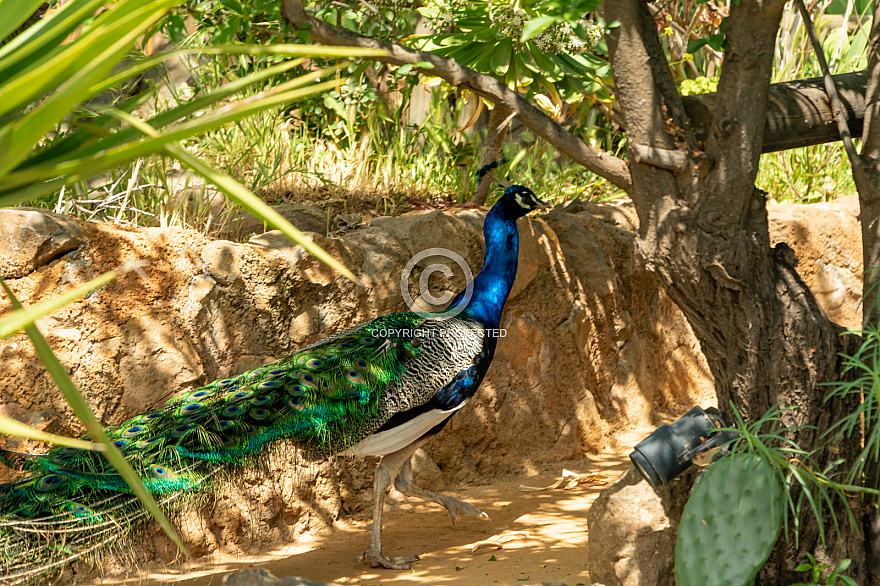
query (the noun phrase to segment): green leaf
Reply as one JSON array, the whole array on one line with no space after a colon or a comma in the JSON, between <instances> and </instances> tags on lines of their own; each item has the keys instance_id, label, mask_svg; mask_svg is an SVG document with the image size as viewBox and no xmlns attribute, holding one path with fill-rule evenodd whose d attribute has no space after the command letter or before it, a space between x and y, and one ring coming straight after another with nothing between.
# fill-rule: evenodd
<instances>
[{"instance_id":1,"label":"green leaf","mask_svg":"<svg viewBox=\"0 0 880 586\"><path fill-rule=\"evenodd\" d=\"M241 28L241 18L235 17L237 18L231 18L221 23L217 28L217 30L213 35L211 40L213 44L228 44L233 40Z\"/></svg>"},{"instance_id":2,"label":"green leaf","mask_svg":"<svg viewBox=\"0 0 880 586\"><path fill-rule=\"evenodd\" d=\"M0 41L4 40L21 26L43 4L43 0L0 0L0 14L4 15L0 22Z\"/></svg>"},{"instance_id":3,"label":"green leaf","mask_svg":"<svg viewBox=\"0 0 880 586\"><path fill-rule=\"evenodd\" d=\"M222 0L221 5L240 15L245 15L245 12L241 4L240 4L234 0Z\"/></svg>"},{"instance_id":4,"label":"green leaf","mask_svg":"<svg viewBox=\"0 0 880 586\"><path fill-rule=\"evenodd\" d=\"M835 567L833 571L838 574L844 572L849 568L852 563L851 559L848 558L843 560Z\"/></svg>"},{"instance_id":5,"label":"green leaf","mask_svg":"<svg viewBox=\"0 0 880 586\"><path fill-rule=\"evenodd\" d=\"M19 421L5 415L0 414L0 433L64 446L77 449L87 450L104 451L104 445L95 443L89 441L61 436L45 432Z\"/></svg>"},{"instance_id":6,"label":"green leaf","mask_svg":"<svg viewBox=\"0 0 880 586\"><path fill-rule=\"evenodd\" d=\"M66 75L72 74L50 97L14 124L9 149L0 168L0 176L6 173L17 163L24 160L39 141L57 124L67 116L74 105L88 96L88 88L101 78L106 76L115 64L122 58L142 32L161 17L174 0L144 2L146 6L135 9L124 10L139 3L134 0L129 1L104 12L96 21L96 30L103 31L104 35L86 34L73 44L80 49L64 56L62 72ZM34 70L27 75L18 76L0 88L0 104L16 92L22 92L30 102L34 97L34 88L21 85L29 81L43 89L47 83L33 78ZM51 83L57 73L53 72ZM75 72L67 71L75 67Z\"/></svg>"},{"instance_id":7,"label":"green leaf","mask_svg":"<svg viewBox=\"0 0 880 586\"><path fill-rule=\"evenodd\" d=\"M511 39L504 39L499 43L492 52L492 56L490 66L492 72L496 75L500 76L505 74L509 68L512 57L513 45Z\"/></svg>"},{"instance_id":8,"label":"green leaf","mask_svg":"<svg viewBox=\"0 0 880 586\"><path fill-rule=\"evenodd\" d=\"M172 42L177 43L183 40L187 36L187 32L184 20L177 13L173 13L168 16L165 30Z\"/></svg>"},{"instance_id":9,"label":"green leaf","mask_svg":"<svg viewBox=\"0 0 880 586\"><path fill-rule=\"evenodd\" d=\"M707 38L701 38L697 39L693 39L689 40L687 45L686 52L690 54L696 53L698 50L709 42Z\"/></svg>"},{"instance_id":10,"label":"green leaf","mask_svg":"<svg viewBox=\"0 0 880 586\"><path fill-rule=\"evenodd\" d=\"M707 41L708 45L717 51L722 51L725 39L725 35L722 33L718 33L710 36Z\"/></svg>"},{"instance_id":11,"label":"green leaf","mask_svg":"<svg viewBox=\"0 0 880 586\"><path fill-rule=\"evenodd\" d=\"M103 454L130 487L133 493L161 526L166 533L183 552L187 551L168 520L142 482L140 478L125 459L121 452L111 441L63 366L55 355L46 341L34 324L25 329L39 358L51 376L76 415L83 423L89 436L104 447ZM0 279L0 284L9 297L15 310L23 309L17 299L4 281Z\"/></svg>"},{"instance_id":12,"label":"green leaf","mask_svg":"<svg viewBox=\"0 0 880 586\"><path fill-rule=\"evenodd\" d=\"M529 21L525 26L521 35L520 42L525 42L533 38L545 30L549 26L557 21L557 17L549 15L543 15Z\"/></svg>"},{"instance_id":13,"label":"green leaf","mask_svg":"<svg viewBox=\"0 0 880 586\"><path fill-rule=\"evenodd\" d=\"M808 563L803 563L796 567L795 570L796 572L807 571L811 569L812 565Z\"/></svg>"}]
</instances>

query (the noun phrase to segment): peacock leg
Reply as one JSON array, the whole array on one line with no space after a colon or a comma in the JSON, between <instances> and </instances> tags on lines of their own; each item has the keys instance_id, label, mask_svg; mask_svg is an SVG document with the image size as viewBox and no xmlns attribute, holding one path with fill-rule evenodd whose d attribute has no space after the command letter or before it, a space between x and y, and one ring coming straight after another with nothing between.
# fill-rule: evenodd
<instances>
[{"instance_id":1,"label":"peacock leg","mask_svg":"<svg viewBox=\"0 0 880 586\"><path fill-rule=\"evenodd\" d=\"M356 558L356 563L367 561L374 567L383 567L389 569L405 570L412 569L412 563L419 559L418 555L402 556L390 558L382 553L381 539L382 515L386 493L392 483L392 479L397 475L403 465L408 463L410 459L421 443L416 442L396 452L383 456L376 471L374 483L374 501L373 522L370 544L365 552Z\"/></svg>"},{"instance_id":2,"label":"peacock leg","mask_svg":"<svg viewBox=\"0 0 880 586\"><path fill-rule=\"evenodd\" d=\"M472 505L459 499L445 495L431 492L420 487L415 484L412 477L411 459L407 459L401 468L394 481L395 488L404 495L417 497L435 502L445 507L450 514L453 525L457 524L460 515L475 516L489 521L489 516Z\"/></svg>"}]
</instances>

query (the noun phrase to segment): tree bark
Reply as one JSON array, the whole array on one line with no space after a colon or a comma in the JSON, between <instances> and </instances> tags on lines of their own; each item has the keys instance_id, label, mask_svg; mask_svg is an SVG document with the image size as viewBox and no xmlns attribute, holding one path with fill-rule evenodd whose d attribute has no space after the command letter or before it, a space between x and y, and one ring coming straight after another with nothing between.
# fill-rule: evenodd
<instances>
[{"instance_id":1,"label":"tree bark","mask_svg":"<svg viewBox=\"0 0 880 586\"><path fill-rule=\"evenodd\" d=\"M747 421L761 417L773 405L798 407L785 412L783 422L788 426L811 425L816 429L801 429L787 434L801 445L810 449L846 406L840 403L822 404L826 390L818 385L839 379L839 353L845 350L840 328L829 322L794 267L794 257L787 245L770 246L764 194L754 188L765 125L774 43L785 0L744 0L731 6L726 57L704 150L694 139L693 130L672 80L653 22L644 0L619 0L604 3L605 20L621 22L608 39L618 98L625 118L633 181L632 197L641 223L637 249L690 322L715 378L719 405L725 409L731 402ZM861 584L865 576L865 550L862 538L847 531L835 546L829 540L827 557L818 547L818 525L805 514L801 520L800 546L824 559L853 559L850 574ZM796 581L797 552L783 538L759 577L759 584L787 585ZM855 437L834 458L851 458L859 444ZM816 454L820 466L829 463L832 455Z\"/></svg>"},{"instance_id":2,"label":"tree bark","mask_svg":"<svg viewBox=\"0 0 880 586\"><path fill-rule=\"evenodd\" d=\"M880 292L877 287L880 282L880 273L873 268L880 267L880 1L875 1L875 8L869 43L868 79L866 89L866 107L861 153L853 165L854 180L859 194L863 245L863 258L865 270L863 299L864 307L863 324L880 324Z\"/></svg>"},{"instance_id":3,"label":"tree bark","mask_svg":"<svg viewBox=\"0 0 880 586\"><path fill-rule=\"evenodd\" d=\"M508 132L508 126L513 114L510 110L497 103L491 111L488 126L487 140L482 149L480 165L482 167L498 160L503 144ZM488 170L482 179L477 183L474 195L469 202L480 205L485 205L488 194L491 190L495 169Z\"/></svg>"}]
</instances>

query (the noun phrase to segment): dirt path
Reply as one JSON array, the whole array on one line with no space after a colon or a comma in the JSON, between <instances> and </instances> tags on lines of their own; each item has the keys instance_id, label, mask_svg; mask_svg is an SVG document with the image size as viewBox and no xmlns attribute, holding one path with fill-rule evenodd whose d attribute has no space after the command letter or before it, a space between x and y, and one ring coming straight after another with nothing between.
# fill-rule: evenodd
<instances>
[{"instance_id":1,"label":"dirt path","mask_svg":"<svg viewBox=\"0 0 880 586\"><path fill-rule=\"evenodd\" d=\"M600 492L628 468L628 450L594 456L569 466L576 473L603 473L607 478L604 484L582 484L567 490L519 491L520 484L536 487L549 486L560 478L562 470L556 475L518 477L488 485L465 488L456 493L490 514L490 522L467 517L453 528L446 512L436 505L405 497L393 491L389 497L384 520L383 544L387 555L419 554L422 558L409 573L374 569L353 562L354 557L363 551L369 540L370 518L337 523L336 527L307 541L263 555L237 558L220 555L204 558L180 568L163 570L156 568L139 576L132 576L125 584L206 586L220 585L225 574L246 567L263 567L280 577L293 575L312 580L364 586L403 586L431 584L489 585L494 583L531 584L559 580L570 586L591 584L587 568L587 511ZM501 549L485 544L474 552L475 545L485 541L502 543Z\"/></svg>"}]
</instances>

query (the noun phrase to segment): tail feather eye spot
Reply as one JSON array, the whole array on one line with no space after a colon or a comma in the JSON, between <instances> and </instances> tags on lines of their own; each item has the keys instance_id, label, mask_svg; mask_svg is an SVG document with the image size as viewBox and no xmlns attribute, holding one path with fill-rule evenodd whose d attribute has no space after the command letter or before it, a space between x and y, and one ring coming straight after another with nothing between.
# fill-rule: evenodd
<instances>
[{"instance_id":1,"label":"tail feather eye spot","mask_svg":"<svg viewBox=\"0 0 880 586\"><path fill-rule=\"evenodd\" d=\"M238 392L237 391L240 389L240 386L236 385L237 386L233 386L227 389L225 389L226 394Z\"/></svg>"},{"instance_id":2,"label":"tail feather eye spot","mask_svg":"<svg viewBox=\"0 0 880 586\"><path fill-rule=\"evenodd\" d=\"M268 403L273 399L272 395L262 395L252 399L251 404L255 406L260 406L264 405Z\"/></svg>"},{"instance_id":3,"label":"tail feather eye spot","mask_svg":"<svg viewBox=\"0 0 880 586\"><path fill-rule=\"evenodd\" d=\"M116 440L113 444L118 448L121 448L127 445L128 441L129 440L123 439L118 439L120 440Z\"/></svg>"},{"instance_id":4,"label":"tail feather eye spot","mask_svg":"<svg viewBox=\"0 0 880 586\"><path fill-rule=\"evenodd\" d=\"M128 428L122 434L123 437L132 437L138 435L144 431L144 427L136 425Z\"/></svg>"},{"instance_id":5,"label":"tail feather eye spot","mask_svg":"<svg viewBox=\"0 0 880 586\"><path fill-rule=\"evenodd\" d=\"M180 438L193 428L193 426L189 424L185 424L177 427L172 431L172 436L176 438Z\"/></svg>"},{"instance_id":6,"label":"tail feather eye spot","mask_svg":"<svg viewBox=\"0 0 880 586\"><path fill-rule=\"evenodd\" d=\"M251 380L258 378L259 378L265 373L265 369L263 368L258 368L248 373L248 379Z\"/></svg>"},{"instance_id":7,"label":"tail feather eye spot","mask_svg":"<svg viewBox=\"0 0 880 586\"><path fill-rule=\"evenodd\" d=\"M366 370L368 366L367 362L363 360L357 360L355 364L356 368L362 371Z\"/></svg>"},{"instance_id":8,"label":"tail feather eye spot","mask_svg":"<svg viewBox=\"0 0 880 586\"><path fill-rule=\"evenodd\" d=\"M347 342L343 342L345 343L341 343L339 347L342 349L348 349L352 347L352 344L351 344Z\"/></svg>"},{"instance_id":9,"label":"tail feather eye spot","mask_svg":"<svg viewBox=\"0 0 880 586\"><path fill-rule=\"evenodd\" d=\"M296 411L300 411L304 409L305 405L301 398L297 397L292 397L287 400L287 404L290 409Z\"/></svg>"},{"instance_id":10,"label":"tail feather eye spot","mask_svg":"<svg viewBox=\"0 0 880 586\"><path fill-rule=\"evenodd\" d=\"M147 420L153 420L158 419L163 417L163 413L153 413L148 415L144 418Z\"/></svg>"},{"instance_id":11,"label":"tail feather eye spot","mask_svg":"<svg viewBox=\"0 0 880 586\"><path fill-rule=\"evenodd\" d=\"M266 390L273 389L281 384L281 381L275 380L270 380L260 384L257 389Z\"/></svg>"},{"instance_id":12,"label":"tail feather eye spot","mask_svg":"<svg viewBox=\"0 0 880 586\"><path fill-rule=\"evenodd\" d=\"M302 396L305 392L302 386L298 385L294 385L288 388L288 394L292 396Z\"/></svg>"},{"instance_id":13,"label":"tail feather eye spot","mask_svg":"<svg viewBox=\"0 0 880 586\"><path fill-rule=\"evenodd\" d=\"M301 382L306 386L310 387L314 387L315 385L315 380L313 376L309 374L305 374L300 377Z\"/></svg>"},{"instance_id":14,"label":"tail feather eye spot","mask_svg":"<svg viewBox=\"0 0 880 586\"><path fill-rule=\"evenodd\" d=\"M37 489L42 492L46 492L51 491L57 488L62 485L63 481L62 477L58 475L50 475L41 479L37 485Z\"/></svg>"},{"instance_id":15,"label":"tail feather eye spot","mask_svg":"<svg viewBox=\"0 0 880 586\"><path fill-rule=\"evenodd\" d=\"M323 362L319 359L311 359L305 364L310 368L320 368L323 364Z\"/></svg>"},{"instance_id":16,"label":"tail feather eye spot","mask_svg":"<svg viewBox=\"0 0 880 586\"><path fill-rule=\"evenodd\" d=\"M153 477L159 479L166 479L172 477L172 473L164 467L158 465L150 466L150 472Z\"/></svg>"},{"instance_id":17,"label":"tail feather eye spot","mask_svg":"<svg viewBox=\"0 0 880 586\"><path fill-rule=\"evenodd\" d=\"M346 377L348 381L354 384L359 384L363 382L363 378L360 373L355 370L350 370L346 373Z\"/></svg>"},{"instance_id":18,"label":"tail feather eye spot","mask_svg":"<svg viewBox=\"0 0 880 586\"><path fill-rule=\"evenodd\" d=\"M364 337L360 338L360 343L367 346L371 346L375 344L377 341L375 338L367 336L368 337Z\"/></svg>"},{"instance_id":19,"label":"tail feather eye spot","mask_svg":"<svg viewBox=\"0 0 880 586\"><path fill-rule=\"evenodd\" d=\"M236 402L241 401L248 398L252 396L253 393L249 391L240 391L233 394L227 398L227 402Z\"/></svg>"},{"instance_id":20,"label":"tail feather eye spot","mask_svg":"<svg viewBox=\"0 0 880 586\"><path fill-rule=\"evenodd\" d=\"M197 403L192 403L183 408L183 412L187 414L191 414L196 412L202 409L204 405Z\"/></svg>"},{"instance_id":21,"label":"tail feather eye spot","mask_svg":"<svg viewBox=\"0 0 880 586\"><path fill-rule=\"evenodd\" d=\"M257 420L262 420L267 418L271 414L268 410L260 408L254 408L249 411L249 415L253 418Z\"/></svg>"},{"instance_id":22,"label":"tail feather eye spot","mask_svg":"<svg viewBox=\"0 0 880 586\"><path fill-rule=\"evenodd\" d=\"M276 369L271 371L267 374L267 378L271 379L280 377L286 374L288 370L284 369Z\"/></svg>"},{"instance_id":23,"label":"tail feather eye spot","mask_svg":"<svg viewBox=\"0 0 880 586\"><path fill-rule=\"evenodd\" d=\"M228 416L235 416L241 414L241 408L237 406L231 406L226 408L222 411L223 415Z\"/></svg>"}]
</instances>

